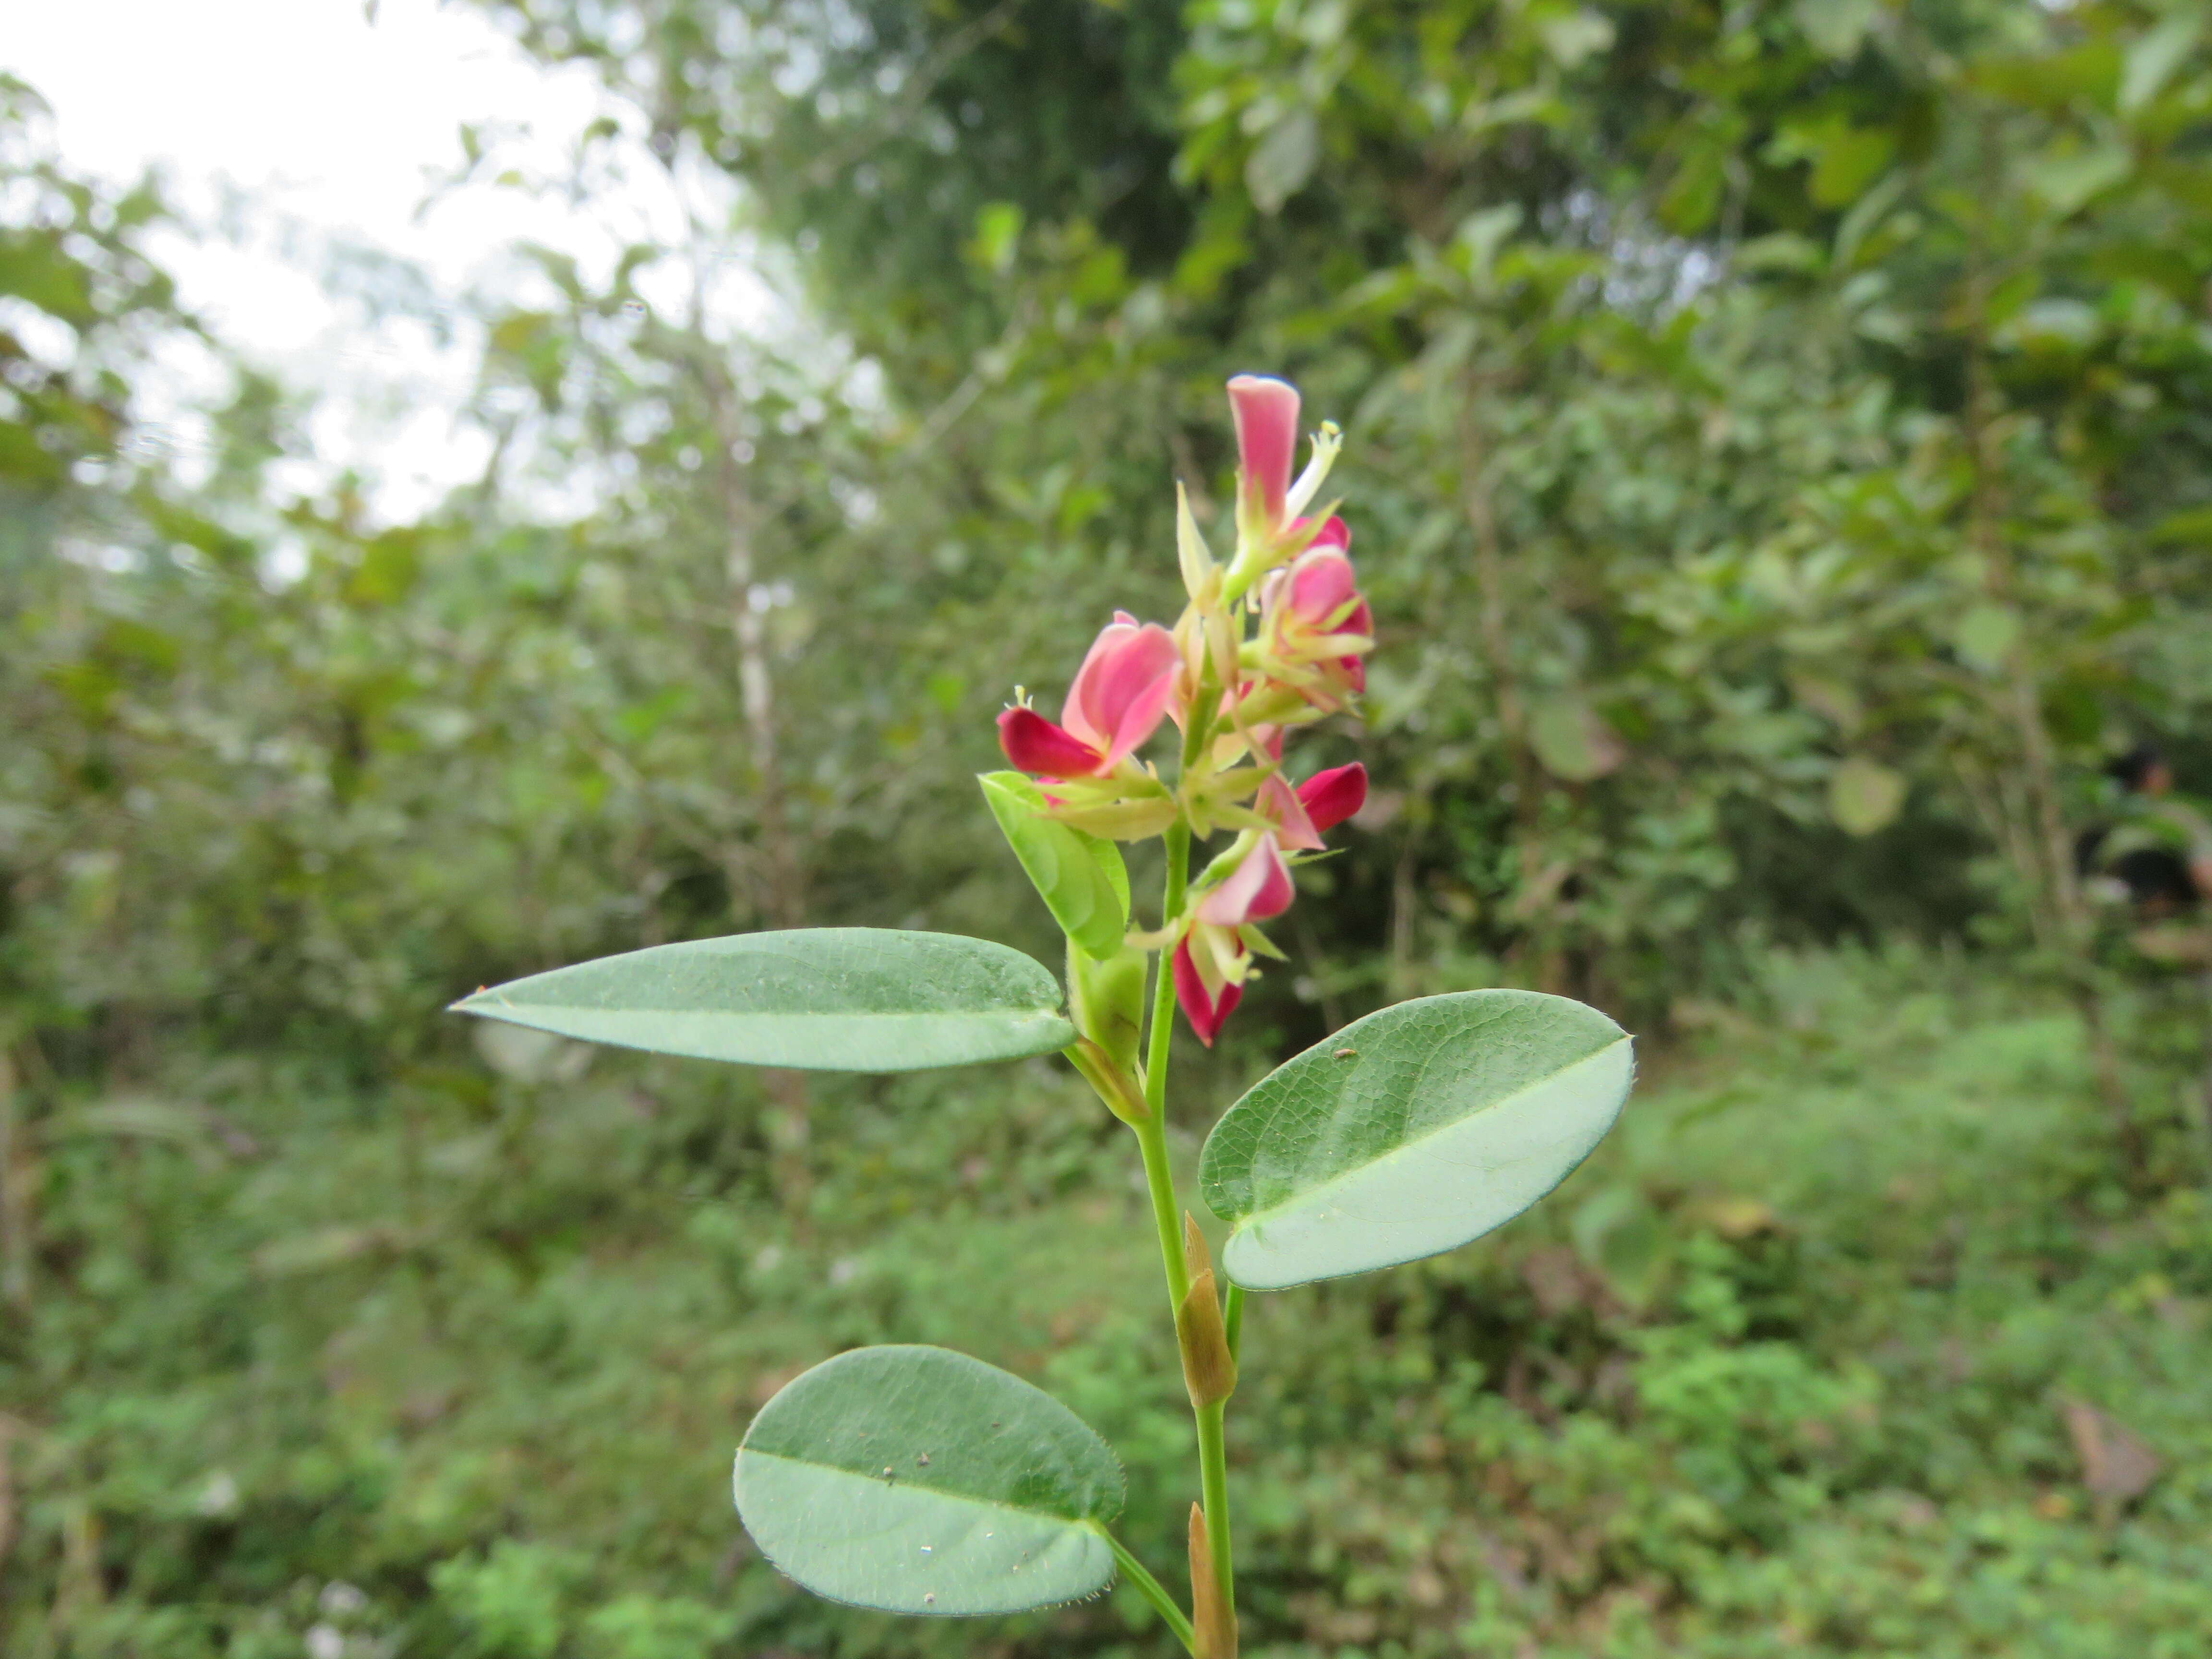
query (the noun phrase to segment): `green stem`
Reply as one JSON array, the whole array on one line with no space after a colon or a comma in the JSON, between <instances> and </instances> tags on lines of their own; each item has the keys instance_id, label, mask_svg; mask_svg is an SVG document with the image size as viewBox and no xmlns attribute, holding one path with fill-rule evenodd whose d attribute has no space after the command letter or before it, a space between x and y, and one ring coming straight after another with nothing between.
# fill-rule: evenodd
<instances>
[{"instance_id":1,"label":"green stem","mask_svg":"<svg viewBox=\"0 0 2212 1659\"><path fill-rule=\"evenodd\" d=\"M1242 1286L1231 1281L1227 1287L1224 1309L1224 1331L1227 1345L1232 1362L1237 1359L1240 1352L1241 1329L1243 1314L1245 1293Z\"/></svg>"},{"instance_id":2,"label":"green stem","mask_svg":"<svg viewBox=\"0 0 2212 1659\"><path fill-rule=\"evenodd\" d=\"M1227 1490L1224 1427L1225 1401L1218 1401L1196 1412L1202 1497L1209 1543L1215 1566L1223 1607L1234 1609L1234 1594L1230 1516Z\"/></svg>"},{"instance_id":3,"label":"green stem","mask_svg":"<svg viewBox=\"0 0 2212 1659\"><path fill-rule=\"evenodd\" d=\"M1194 1635L1191 1621L1141 1562L1109 1533L1100 1528L1101 1535L1104 1537L1124 1577L1132 1583L1162 1617L1188 1652L1194 1653Z\"/></svg>"},{"instance_id":4,"label":"green stem","mask_svg":"<svg viewBox=\"0 0 2212 1659\"><path fill-rule=\"evenodd\" d=\"M1165 1138L1165 1093L1175 1006L1170 954L1164 949L1158 957L1145 1085L1148 1119L1136 1126L1170 1292L1171 1318L1179 1310L1190 1285L1183 1258L1173 1174ZM1190 833L1188 824L1179 820L1165 831L1166 872L1163 904L1163 917L1170 921L1180 910L1187 887Z\"/></svg>"},{"instance_id":5,"label":"green stem","mask_svg":"<svg viewBox=\"0 0 2212 1659\"><path fill-rule=\"evenodd\" d=\"M1148 1117L1134 1127L1139 1141L1170 1295L1171 1315L1179 1313L1191 1285L1182 1253L1180 1213L1165 1135L1165 1098L1176 1007L1171 946L1159 952L1157 962L1144 1087ZM1195 1410L1203 1506L1223 1606L1234 1609L1224 1424L1224 1401ZM1164 832L1165 869L1162 914L1162 927L1171 926L1183 908L1188 885L1191 832L1188 820L1180 817ZM1210 741L1212 720L1194 717L1185 734L1181 771L1188 775ZM1211 708L1218 696L1210 672L1202 676L1194 708ZM1231 1287L1230 1315L1241 1322L1242 1292Z\"/></svg>"}]
</instances>

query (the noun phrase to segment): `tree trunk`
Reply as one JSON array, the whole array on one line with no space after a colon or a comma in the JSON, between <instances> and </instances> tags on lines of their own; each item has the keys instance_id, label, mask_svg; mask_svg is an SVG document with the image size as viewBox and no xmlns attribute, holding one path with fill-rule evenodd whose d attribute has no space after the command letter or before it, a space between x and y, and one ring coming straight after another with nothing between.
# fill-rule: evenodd
<instances>
[{"instance_id":1,"label":"tree trunk","mask_svg":"<svg viewBox=\"0 0 2212 1659\"><path fill-rule=\"evenodd\" d=\"M34 1170L22 1120L17 1073L9 1048L0 1045L0 1298L18 1310L28 1310L33 1295L32 1263L34 1218L33 1212Z\"/></svg>"},{"instance_id":2,"label":"tree trunk","mask_svg":"<svg viewBox=\"0 0 2212 1659\"><path fill-rule=\"evenodd\" d=\"M771 651L766 631L771 601L757 568L752 534L753 522L732 386L719 362L708 355L702 373L717 434L726 596L738 660L739 695L752 775L757 833L750 868L755 909L769 927L783 929L803 926L805 907L804 870L791 835L777 736ZM793 1215L802 1212L812 1183L806 1151L811 1136L809 1096L802 1073L781 1068L763 1068L761 1080L773 1106L767 1125L775 1164L775 1183ZM714 351L702 328L696 346L705 355Z\"/></svg>"},{"instance_id":3,"label":"tree trunk","mask_svg":"<svg viewBox=\"0 0 2212 1659\"><path fill-rule=\"evenodd\" d=\"M2133 1181L2142 1174L2145 1150L2128 1100L2120 1054L2110 1032L2092 949L2092 929L2075 872L2057 766L2042 713L2040 685L2031 655L2028 632L2023 624L2010 649L1997 720L2011 728L2031 826L2010 850L2029 889L2037 932L2053 957L2084 1029L2097 1089L2111 1120L2126 1175ZM1972 222L1965 306L1967 380L1963 431L1972 476L1967 530L1969 543L1982 557L1984 590L1993 602L2017 608L2019 595L2012 549L2000 525L2001 466L1996 450L1996 398L1988 358L1989 303L1996 275L1991 269L1980 214ZM1985 172L1991 181L1984 204L1997 201L1998 136L1986 118L1982 127Z\"/></svg>"}]
</instances>

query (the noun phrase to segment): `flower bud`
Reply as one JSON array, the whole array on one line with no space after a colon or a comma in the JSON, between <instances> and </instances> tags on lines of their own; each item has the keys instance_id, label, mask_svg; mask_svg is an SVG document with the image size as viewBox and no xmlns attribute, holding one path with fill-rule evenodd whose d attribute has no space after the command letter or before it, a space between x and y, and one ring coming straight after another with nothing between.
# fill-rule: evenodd
<instances>
[{"instance_id":1,"label":"flower bud","mask_svg":"<svg viewBox=\"0 0 2212 1659\"><path fill-rule=\"evenodd\" d=\"M1190 600L1204 609L1219 596L1219 568L1205 541L1192 509L1183 483L1177 482L1177 541L1179 566Z\"/></svg>"},{"instance_id":2,"label":"flower bud","mask_svg":"<svg viewBox=\"0 0 2212 1659\"><path fill-rule=\"evenodd\" d=\"M1285 522L1298 425L1300 397L1294 386L1279 379L1245 374L1227 382L1240 458L1240 513L1252 520L1249 527L1260 535L1271 536Z\"/></svg>"},{"instance_id":3,"label":"flower bud","mask_svg":"<svg viewBox=\"0 0 2212 1659\"><path fill-rule=\"evenodd\" d=\"M1093 1042L1124 1072L1133 1077L1139 1070L1138 1056L1143 1018L1147 958L1146 951L1126 947L1103 960L1093 957L1071 939L1067 957L1071 1009L1079 1032Z\"/></svg>"},{"instance_id":4,"label":"flower bud","mask_svg":"<svg viewBox=\"0 0 2212 1659\"><path fill-rule=\"evenodd\" d=\"M1234 1609L1222 1593L1201 1505L1192 1504L1188 1532L1188 1553L1192 1589L1194 1659L1237 1659L1238 1638Z\"/></svg>"},{"instance_id":5,"label":"flower bud","mask_svg":"<svg viewBox=\"0 0 2212 1659\"><path fill-rule=\"evenodd\" d=\"M1255 665L1266 676L1291 686L1319 708L1335 708L1364 689L1364 654L1373 647L1371 610L1358 589L1349 553L1349 532L1340 519L1331 518L1292 562L1271 574L1261 587L1262 618L1252 653Z\"/></svg>"},{"instance_id":6,"label":"flower bud","mask_svg":"<svg viewBox=\"0 0 2212 1659\"><path fill-rule=\"evenodd\" d=\"M1195 1273L1175 1316L1188 1393L1194 1408L1200 1410L1229 1398L1237 1384L1237 1365L1229 1350L1215 1274L1209 1265ZM1186 1216L1186 1230L1195 1231ZM1204 1253L1202 1241L1199 1248L1201 1259Z\"/></svg>"}]
</instances>

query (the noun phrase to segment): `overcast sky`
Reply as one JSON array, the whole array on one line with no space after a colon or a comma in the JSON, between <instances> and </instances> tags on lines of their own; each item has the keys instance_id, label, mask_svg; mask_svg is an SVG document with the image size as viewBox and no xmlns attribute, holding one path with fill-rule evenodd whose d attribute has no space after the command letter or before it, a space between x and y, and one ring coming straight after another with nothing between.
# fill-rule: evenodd
<instances>
[{"instance_id":1,"label":"overcast sky","mask_svg":"<svg viewBox=\"0 0 2212 1659\"><path fill-rule=\"evenodd\" d=\"M222 336L300 384L330 394L311 434L320 471L355 465L376 478L379 516L402 519L481 468L486 450L453 421L473 365L470 339L442 349L422 325L364 327L362 309L324 282L330 249L342 244L377 249L421 265L447 297L470 289L527 296L530 276L512 250L523 239L557 246L602 271L627 242L680 235L685 216L675 193L641 155L624 189L582 204L480 183L422 205L437 181L459 168L461 124L492 124L507 135L501 157L532 176L559 177L581 130L604 112L638 131L637 112L612 102L585 68L540 69L477 11L429 0L381 0L372 22L358 0L0 0L0 66L29 82L51 103L64 162L122 183L158 167L197 234L164 237L157 250L191 307ZM223 179L246 191L242 232L219 237ZM167 426L181 453L193 443L188 418ZM184 368L158 398L189 400Z\"/></svg>"}]
</instances>

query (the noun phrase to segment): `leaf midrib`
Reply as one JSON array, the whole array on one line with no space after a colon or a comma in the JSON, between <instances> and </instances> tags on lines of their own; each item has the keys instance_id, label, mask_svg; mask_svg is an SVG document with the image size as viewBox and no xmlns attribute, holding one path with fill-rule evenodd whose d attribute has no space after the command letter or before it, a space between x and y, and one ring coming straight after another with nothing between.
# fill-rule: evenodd
<instances>
[{"instance_id":1,"label":"leaf midrib","mask_svg":"<svg viewBox=\"0 0 2212 1659\"><path fill-rule=\"evenodd\" d=\"M1401 1142L1381 1156L1339 1172L1266 1207L1248 1211L1236 1218L1235 1228L1240 1231L1293 1207L1309 1205L1315 1195L1407 1154L1479 1116L1507 1105L1574 1069L1633 1040L1626 1032L1550 1073L1416 1138ZM1433 1062L1433 1057L1420 1063L1423 1072Z\"/></svg>"},{"instance_id":2,"label":"leaf midrib","mask_svg":"<svg viewBox=\"0 0 2212 1659\"><path fill-rule=\"evenodd\" d=\"M875 1020L925 1019L929 1020L1033 1019L1042 1018L1062 1018L1058 1006L950 1011L848 1010L845 1011L690 1009L635 1005L617 1007L583 1003L500 1001L478 1003L473 1000L461 1006L471 1011L495 1008L558 1010L566 1012L643 1015L688 1015L737 1019L750 1018L865 1018Z\"/></svg>"},{"instance_id":3,"label":"leaf midrib","mask_svg":"<svg viewBox=\"0 0 2212 1659\"><path fill-rule=\"evenodd\" d=\"M903 1483L908 1491L989 1511L1002 1511L1048 1521L1069 1527L1086 1528L1103 1534L1103 1522L1089 1516L1072 1516L1048 1510L1033 1509L1009 1500L981 1498L920 1481L909 1480ZM888 1486L900 1483L866 1472L741 1445L738 1457L758 1457L801 1468L811 1468Z\"/></svg>"}]
</instances>

